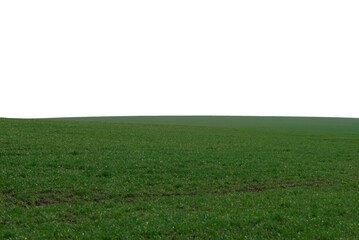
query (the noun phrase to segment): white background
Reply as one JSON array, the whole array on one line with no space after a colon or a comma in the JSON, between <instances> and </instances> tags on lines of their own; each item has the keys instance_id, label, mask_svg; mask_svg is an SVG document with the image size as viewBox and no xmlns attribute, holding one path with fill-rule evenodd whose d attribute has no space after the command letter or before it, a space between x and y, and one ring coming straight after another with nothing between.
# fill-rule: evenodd
<instances>
[{"instance_id":1,"label":"white background","mask_svg":"<svg viewBox=\"0 0 359 240\"><path fill-rule=\"evenodd\" d=\"M262 115L359 117L359 1L275 0L232 1L222 0L160 0L97 1L61 0L25 1L5 0L0 2L0 117L29 117L152 115Z\"/></svg>"}]
</instances>

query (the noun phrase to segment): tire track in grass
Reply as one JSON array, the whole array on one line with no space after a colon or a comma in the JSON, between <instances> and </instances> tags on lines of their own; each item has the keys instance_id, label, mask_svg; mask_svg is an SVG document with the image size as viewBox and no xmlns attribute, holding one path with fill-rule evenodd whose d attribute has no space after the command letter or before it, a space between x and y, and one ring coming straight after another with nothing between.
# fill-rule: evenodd
<instances>
[{"instance_id":1,"label":"tire track in grass","mask_svg":"<svg viewBox=\"0 0 359 240\"><path fill-rule=\"evenodd\" d=\"M138 200L144 201L155 198L182 197L193 197L199 195L199 193L175 193L153 194L130 194L122 196L108 196L104 195L95 197L91 199L77 198L74 196L65 196L64 198L62 192L51 192L52 194L60 196L57 198L47 198L44 196L39 196L38 199L32 202L28 200L20 199L16 199L16 193L12 192L2 192L2 195L6 197L5 201L6 205L15 205L46 206L56 204L74 204L78 202L101 202L107 200L119 200L119 203L133 203ZM234 193L259 193L267 190L282 189L294 188L301 187L316 188L325 185L333 185L329 182L324 180L315 180L313 181L304 183L291 181L278 183L278 184L270 186L260 185L262 184L254 185L250 185L246 187L238 189L234 188L239 184L233 184L229 186L213 191L209 191L205 193L217 195L224 195ZM93 192L99 192L103 193L105 190L98 190L98 189ZM50 192L42 192L42 194L48 193Z\"/></svg>"}]
</instances>

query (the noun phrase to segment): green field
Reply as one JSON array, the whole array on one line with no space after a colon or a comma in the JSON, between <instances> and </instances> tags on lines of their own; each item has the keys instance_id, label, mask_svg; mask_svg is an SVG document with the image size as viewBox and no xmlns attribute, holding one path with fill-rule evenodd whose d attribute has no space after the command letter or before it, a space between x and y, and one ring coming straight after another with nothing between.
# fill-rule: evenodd
<instances>
[{"instance_id":1,"label":"green field","mask_svg":"<svg viewBox=\"0 0 359 240\"><path fill-rule=\"evenodd\" d=\"M359 119L331 118L249 117L203 117L119 117L48 119L0 119L0 239L259 239L272 238L295 239L359 239Z\"/></svg>"}]
</instances>

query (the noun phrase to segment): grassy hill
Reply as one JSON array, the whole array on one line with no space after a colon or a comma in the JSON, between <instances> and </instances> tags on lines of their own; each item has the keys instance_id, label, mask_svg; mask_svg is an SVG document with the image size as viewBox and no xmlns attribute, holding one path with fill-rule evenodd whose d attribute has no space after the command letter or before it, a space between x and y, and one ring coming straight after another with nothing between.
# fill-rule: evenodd
<instances>
[{"instance_id":1,"label":"grassy hill","mask_svg":"<svg viewBox=\"0 0 359 240\"><path fill-rule=\"evenodd\" d=\"M22 120L18 119L0 119L0 238L5 239L170 239L261 239L265 238L314 239L349 239L359 237L359 181L359 119L320 118L248 117L119 117Z\"/></svg>"},{"instance_id":2,"label":"grassy hill","mask_svg":"<svg viewBox=\"0 0 359 240\"><path fill-rule=\"evenodd\" d=\"M263 117L241 116L138 116L134 117L91 117L69 118L62 118L62 120L93 121L105 122L132 123L157 124L165 124L189 126L206 126L217 127L240 128L286 130L293 130L306 131L321 132L346 133L359 134L359 119L355 118L331 118L309 117Z\"/></svg>"}]
</instances>

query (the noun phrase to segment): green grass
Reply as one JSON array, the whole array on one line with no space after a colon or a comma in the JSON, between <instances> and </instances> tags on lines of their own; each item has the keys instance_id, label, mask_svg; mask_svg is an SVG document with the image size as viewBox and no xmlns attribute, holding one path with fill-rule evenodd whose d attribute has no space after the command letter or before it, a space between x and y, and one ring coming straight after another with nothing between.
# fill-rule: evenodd
<instances>
[{"instance_id":1,"label":"green grass","mask_svg":"<svg viewBox=\"0 0 359 240\"><path fill-rule=\"evenodd\" d=\"M161 124L166 124L188 126L203 126L220 127L262 129L285 130L293 130L336 133L359 134L359 119L355 118L330 118L308 117L263 117L241 116L190 116L192 117L184 116L138 116L134 117L102 117L70 118L58 118L61 120L92 121L127 123Z\"/></svg>"},{"instance_id":2,"label":"green grass","mask_svg":"<svg viewBox=\"0 0 359 240\"><path fill-rule=\"evenodd\" d=\"M0 119L0 239L214 239L253 239L274 238L297 239L356 239L359 235L359 119L248 117L109 117L105 118L81 118L32 120Z\"/></svg>"}]
</instances>

